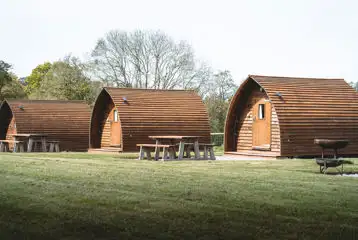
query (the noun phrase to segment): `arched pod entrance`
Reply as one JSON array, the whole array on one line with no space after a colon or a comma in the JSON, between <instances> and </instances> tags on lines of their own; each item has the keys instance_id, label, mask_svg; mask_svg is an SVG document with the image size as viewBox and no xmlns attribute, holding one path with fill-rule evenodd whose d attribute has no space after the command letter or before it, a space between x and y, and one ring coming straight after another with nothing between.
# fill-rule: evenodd
<instances>
[{"instance_id":1,"label":"arched pod entrance","mask_svg":"<svg viewBox=\"0 0 358 240\"><path fill-rule=\"evenodd\" d=\"M321 148L313 143L315 139L349 140L349 145L340 151L341 156L358 156L358 96L355 90L343 79L304 78L250 75L240 87L231 101L226 121L225 134L225 148L226 152L242 153L245 145L247 150L250 148L248 139L252 139L252 123L253 123L251 106L254 104L250 99L261 90L265 93L272 106L271 135L271 152L275 149L274 153L281 157L310 157L321 156ZM246 153L259 155L256 153L266 154L267 152L251 149L246 151Z\"/></svg>"},{"instance_id":2,"label":"arched pod entrance","mask_svg":"<svg viewBox=\"0 0 358 240\"><path fill-rule=\"evenodd\" d=\"M90 151L111 151L135 152L139 150L136 144L141 143L154 143L148 136L167 135L194 136L199 136L202 143L210 143L210 128L208 116L206 109L201 98L196 92L188 90L166 90L144 89L120 88L113 88L107 87L102 90L97 99L92 113L91 124ZM108 122L115 120L115 109L119 114L118 119L120 126L120 134L121 148L111 148L111 141L118 141L119 139L114 139L115 135L111 135L111 129L118 127ZM113 131L118 133L118 129Z\"/></svg>"},{"instance_id":3,"label":"arched pod entrance","mask_svg":"<svg viewBox=\"0 0 358 240\"><path fill-rule=\"evenodd\" d=\"M95 105L92 112L90 130L90 148L102 148L111 147L122 148L122 131L120 119L119 111L114 102L112 98L107 91L103 90L99 95L96 100Z\"/></svg>"},{"instance_id":4,"label":"arched pod entrance","mask_svg":"<svg viewBox=\"0 0 358 240\"><path fill-rule=\"evenodd\" d=\"M266 91L256 82L249 78L243 83L241 85L232 100L229 107L225 128L225 136L224 143L226 152L235 153L246 155L275 156L280 156L280 134L278 118L274 107Z\"/></svg>"}]
</instances>

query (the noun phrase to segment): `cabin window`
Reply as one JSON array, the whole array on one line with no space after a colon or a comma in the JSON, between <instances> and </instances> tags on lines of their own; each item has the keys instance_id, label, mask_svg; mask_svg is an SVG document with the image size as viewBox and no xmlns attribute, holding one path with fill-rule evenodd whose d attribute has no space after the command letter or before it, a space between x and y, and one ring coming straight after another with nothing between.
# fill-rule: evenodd
<instances>
[{"instance_id":1,"label":"cabin window","mask_svg":"<svg viewBox=\"0 0 358 240\"><path fill-rule=\"evenodd\" d=\"M114 122L118 122L118 110L114 110L113 113L113 120Z\"/></svg>"},{"instance_id":2,"label":"cabin window","mask_svg":"<svg viewBox=\"0 0 358 240\"><path fill-rule=\"evenodd\" d=\"M258 115L259 119L264 119L265 117L265 104L259 104L259 110L258 108L259 112L258 110L259 116Z\"/></svg>"}]
</instances>

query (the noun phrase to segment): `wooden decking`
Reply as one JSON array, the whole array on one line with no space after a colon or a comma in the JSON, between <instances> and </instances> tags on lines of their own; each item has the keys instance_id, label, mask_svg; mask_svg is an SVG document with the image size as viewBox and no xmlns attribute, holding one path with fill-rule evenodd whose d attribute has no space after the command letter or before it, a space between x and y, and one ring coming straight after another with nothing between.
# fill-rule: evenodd
<instances>
[{"instance_id":1,"label":"wooden decking","mask_svg":"<svg viewBox=\"0 0 358 240\"><path fill-rule=\"evenodd\" d=\"M92 148L88 149L88 153L110 153L108 154L118 153L122 152L122 148L112 147L107 147L103 148Z\"/></svg>"},{"instance_id":2,"label":"wooden decking","mask_svg":"<svg viewBox=\"0 0 358 240\"><path fill-rule=\"evenodd\" d=\"M265 151L246 150L248 151L227 152L224 153L226 154L235 155L250 156L254 156L265 157L274 158L279 156L279 153L275 152Z\"/></svg>"}]
</instances>

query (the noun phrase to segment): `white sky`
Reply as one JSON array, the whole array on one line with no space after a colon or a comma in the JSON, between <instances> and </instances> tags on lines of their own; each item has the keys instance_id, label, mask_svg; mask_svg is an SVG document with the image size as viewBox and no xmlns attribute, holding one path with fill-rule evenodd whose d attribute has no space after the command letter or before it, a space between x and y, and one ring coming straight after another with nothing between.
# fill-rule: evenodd
<instances>
[{"instance_id":1,"label":"white sky","mask_svg":"<svg viewBox=\"0 0 358 240\"><path fill-rule=\"evenodd\" d=\"M106 32L113 29L129 30L140 29L162 30L177 40L186 40L192 45L198 58L207 62L215 69L230 70L238 84L249 74L255 74L304 77L340 77L352 82L358 80L358 47L358 1L352 0L212 0L43 0L0 0L0 58L14 65L13 70L20 78L29 75L32 69L45 61L55 61L69 53L83 57L92 50L98 38L103 37Z\"/></svg>"}]
</instances>

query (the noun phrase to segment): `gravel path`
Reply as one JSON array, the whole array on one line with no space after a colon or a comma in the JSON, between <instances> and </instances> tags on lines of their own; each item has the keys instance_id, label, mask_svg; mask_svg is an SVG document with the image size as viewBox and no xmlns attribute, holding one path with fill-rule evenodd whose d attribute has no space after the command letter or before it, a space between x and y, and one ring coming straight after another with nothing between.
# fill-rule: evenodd
<instances>
[{"instance_id":1,"label":"gravel path","mask_svg":"<svg viewBox=\"0 0 358 240\"><path fill-rule=\"evenodd\" d=\"M274 160L275 158L260 157L250 156L234 155L224 155L222 156L216 156L216 160L230 160L228 161L233 160Z\"/></svg>"}]
</instances>

